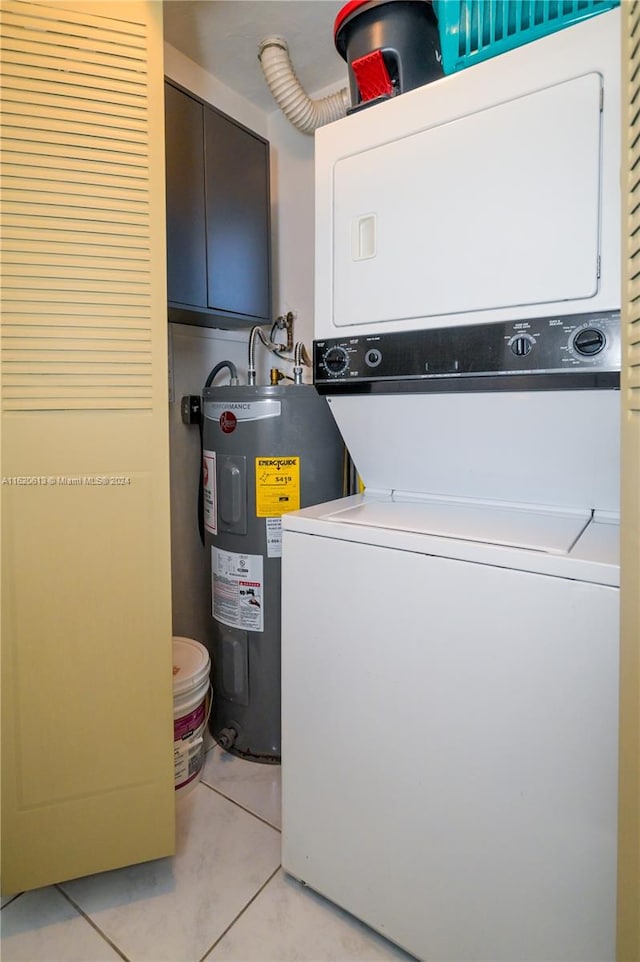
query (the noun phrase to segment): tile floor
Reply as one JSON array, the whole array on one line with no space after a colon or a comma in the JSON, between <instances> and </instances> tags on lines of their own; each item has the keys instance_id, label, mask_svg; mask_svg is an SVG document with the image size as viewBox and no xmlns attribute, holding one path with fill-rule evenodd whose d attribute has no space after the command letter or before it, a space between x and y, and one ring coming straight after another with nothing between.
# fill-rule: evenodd
<instances>
[{"instance_id":1,"label":"tile floor","mask_svg":"<svg viewBox=\"0 0 640 962\"><path fill-rule=\"evenodd\" d=\"M376 960L412 962L411 957L341 910L284 874L280 866L280 767L255 764L230 756L215 746L208 750L200 784L177 804L177 856L72 881L3 899L1 915L1 962L159 962L372 962Z\"/></svg>"}]
</instances>

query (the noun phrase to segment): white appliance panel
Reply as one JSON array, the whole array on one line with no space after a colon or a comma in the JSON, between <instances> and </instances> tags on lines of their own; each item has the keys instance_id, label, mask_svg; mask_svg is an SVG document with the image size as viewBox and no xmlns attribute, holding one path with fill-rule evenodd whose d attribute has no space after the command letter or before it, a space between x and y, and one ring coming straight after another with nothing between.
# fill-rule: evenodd
<instances>
[{"instance_id":1,"label":"white appliance panel","mask_svg":"<svg viewBox=\"0 0 640 962\"><path fill-rule=\"evenodd\" d=\"M329 402L344 439L367 490L408 492L464 498L619 511L619 391L604 390L458 394L349 395L329 397Z\"/></svg>"},{"instance_id":2,"label":"white appliance panel","mask_svg":"<svg viewBox=\"0 0 640 962\"><path fill-rule=\"evenodd\" d=\"M591 73L336 161L334 172L334 326L339 327L428 317L594 297L598 289L600 174L600 121L601 75ZM388 283L391 277L402 279L402 283Z\"/></svg>"},{"instance_id":3,"label":"white appliance panel","mask_svg":"<svg viewBox=\"0 0 640 962\"><path fill-rule=\"evenodd\" d=\"M362 503L333 511L325 516L327 520L345 524L429 534L438 537L461 539L486 544L501 545L562 555L567 555L591 520L590 512L563 513L558 511L524 510L520 507L501 504L484 505L476 502L460 502L449 499L412 501L380 501L366 498Z\"/></svg>"},{"instance_id":4,"label":"white appliance panel","mask_svg":"<svg viewBox=\"0 0 640 962\"><path fill-rule=\"evenodd\" d=\"M337 540L332 523L324 522L325 537L284 530L283 589L288 600L283 613L283 867L420 958L442 962L612 962L615 956L617 725L617 591L612 588Z\"/></svg>"},{"instance_id":5,"label":"white appliance panel","mask_svg":"<svg viewBox=\"0 0 640 962\"><path fill-rule=\"evenodd\" d=\"M316 254L315 339L360 335L614 309L620 304L620 78L619 61L620 11L615 9L323 127L316 132ZM567 242L572 208L575 230ZM574 154L573 137L585 148ZM601 81L603 92L602 111L597 90Z\"/></svg>"},{"instance_id":6,"label":"white appliance panel","mask_svg":"<svg viewBox=\"0 0 640 962\"><path fill-rule=\"evenodd\" d=\"M331 537L337 540L394 549L389 558L396 557L395 552L408 552L509 569L619 588L620 584L619 549L619 517L612 513L596 511L568 552L554 551L549 535L559 536L563 526L561 509L559 508L560 528L555 530L554 513L551 508L538 511L528 508L528 513L545 515L537 548L516 545L516 538L512 536L510 544L444 536L439 524L430 525L429 504L423 500L408 501L403 495L399 501L392 496L375 496L367 492L283 515L283 529L324 538ZM351 522L343 523L342 518L355 508L362 511L362 523L357 523L355 512ZM375 519L386 515L389 523L385 526L366 523L370 510ZM496 536L495 528L486 521L482 521L480 509L478 515L487 535ZM459 502L460 509L473 505L479 509L483 507L480 502ZM580 521L580 511L574 514L576 523ZM451 500L448 505L453 513L455 503ZM518 516L517 506L508 506ZM487 502L487 509L497 506Z\"/></svg>"}]
</instances>

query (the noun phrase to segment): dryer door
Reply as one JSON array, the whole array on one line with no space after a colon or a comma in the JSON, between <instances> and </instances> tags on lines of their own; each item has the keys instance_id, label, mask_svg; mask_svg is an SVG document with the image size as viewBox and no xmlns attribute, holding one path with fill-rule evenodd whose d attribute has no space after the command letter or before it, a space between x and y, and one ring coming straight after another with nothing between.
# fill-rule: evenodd
<instances>
[{"instance_id":1,"label":"dryer door","mask_svg":"<svg viewBox=\"0 0 640 962\"><path fill-rule=\"evenodd\" d=\"M598 291L601 175L601 74L592 72L435 126L428 126L429 106L425 101L425 127L419 132L338 160L333 171L333 324L337 327L418 319L425 326L442 326L443 316L563 301L583 302L585 311Z\"/></svg>"}]
</instances>

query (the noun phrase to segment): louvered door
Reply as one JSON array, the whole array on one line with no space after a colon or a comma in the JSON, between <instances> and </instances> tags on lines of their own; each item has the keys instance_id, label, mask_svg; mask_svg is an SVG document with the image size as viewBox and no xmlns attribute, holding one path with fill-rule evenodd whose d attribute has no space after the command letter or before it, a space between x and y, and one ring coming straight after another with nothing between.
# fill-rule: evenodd
<instances>
[{"instance_id":1,"label":"louvered door","mask_svg":"<svg viewBox=\"0 0 640 962\"><path fill-rule=\"evenodd\" d=\"M174 821L167 410L162 40L161 4L150 2L41 2L2 0L2 522L3 526L2 747L2 891L11 892L169 854L174 845Z\"/></svg>"},{"instance_id":2,"label":"louvered door","mask_svg":"<svg viewBox=\"0 0 640 962\"><path fill-rule=\"evenodd\" d=\"M621 607L620 775L617 962L636 962L640 957L640 2L622 3L623 116L622 120L623 142L623 186L622 249L623 253L622 320L623 359L621 385L622 421L622 496Z\"/></svg>"}]
</instances>

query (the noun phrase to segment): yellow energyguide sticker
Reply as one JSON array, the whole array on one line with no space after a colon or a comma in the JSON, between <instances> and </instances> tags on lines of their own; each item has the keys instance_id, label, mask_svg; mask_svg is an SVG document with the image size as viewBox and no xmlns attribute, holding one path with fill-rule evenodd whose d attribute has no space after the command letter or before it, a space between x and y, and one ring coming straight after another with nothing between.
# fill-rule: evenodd
<instances>
[{"instance_id":1,"label":"yellow energyguide sticker","mask_svg":"<svg viewBox=\"0 0 640 962\"><path fill-rule=\"evenodd\" d=\"M256 517L278 517L287 512L300 509L300 457L294 456L277 456L275 457L256 457L255 461L256 499Z\"/></svg>"}]
</instances>

